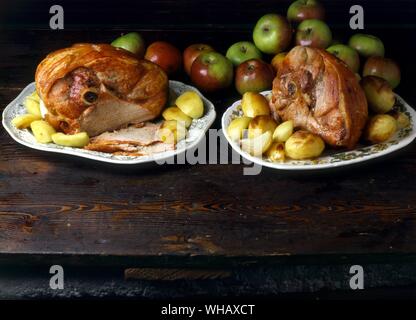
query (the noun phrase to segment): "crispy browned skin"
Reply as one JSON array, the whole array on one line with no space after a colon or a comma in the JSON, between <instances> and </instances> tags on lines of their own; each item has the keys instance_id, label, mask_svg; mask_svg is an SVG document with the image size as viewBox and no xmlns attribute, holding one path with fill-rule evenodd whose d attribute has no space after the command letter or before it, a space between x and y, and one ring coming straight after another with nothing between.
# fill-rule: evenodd
<instances>
[{"instance_id":1,"label":"crispy browned skin","mask_svg":"<svg viewBox=\"0 0 416 320\"><path fill-rule=\"evenodd\" d=\"M353 148L359 139L366 122L368 115L367 101L356 77L343 62L324 50L298 46L292 49L285 58L273 83L272 99L270 105L273 114L275 118L279 117L283 120L293 120L296 127L302 128L320 136L326 142L331 146Z\"/></svg>"},{"instance_id":2,"label":"crispy browned skin","mask_svg":"<svg viewBox=\"0 0 416 320\"><path fill-rule=\"evenodd\" d=\"M57 129L66 133L74 133L85 130L90 136L95 136L103 132L117 129L127 124L154 119L159 115L167 100L168 94L168 78L161 68L151 62L136 59L133 55L122 49L115 48L107 44L77 44L71 47L59 50L48 55L38 66L35 77L37 90L48 111L47 120Z\"/></svg>"}]
</instances>

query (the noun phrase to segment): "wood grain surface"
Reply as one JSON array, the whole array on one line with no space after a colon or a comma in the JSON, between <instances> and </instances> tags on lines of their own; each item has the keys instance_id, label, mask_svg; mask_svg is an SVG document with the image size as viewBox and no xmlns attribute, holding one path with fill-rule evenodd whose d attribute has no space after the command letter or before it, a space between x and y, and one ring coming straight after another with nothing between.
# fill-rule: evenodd
<instances>
[{"instance_id":1,"label":"wood grain surface","mask_svg":"<svg viewBox=\"0 0 416 320\"><path fill-rule=\"evenodd\" d=\"M243 176L244 165L179 165L140 167L119 167L71 157L32 150L15 143L2 128L0 132L0 263L39 263L63 260L70 264L127 264L136 266L233 265L259 263L293 263L298 260L319 263L349 259L416 261L416 144L391 156L362 165L324 172L306 173L287 173L264 168L259 176ZM0 105L3 109L32 79L37 63L50 51L73 43L87 41L108 42L126 29L108 30L85 29L56 32L44 30L2 30L0 37ZM250 37L247 31L228 28L218 38L218 33L211 30L144 30L143 34L148 42L158 39L168 39L182 48L193 42L209 42L221 51L238 39ZM411 74L415 69L411 52L388 44L394 43L395 32L389 29L374 29L385 36L391 54L403 65L403 80L398 92L414 106L416 101ZM234 90L208 96L216 104L218 118L213 127L219 128L221 114L230 103L239 97ZM414 28L400 30L402 39L412 36ZM178 80L189 81L184 75L178 75Z\"/></svg>"}]
</instances>

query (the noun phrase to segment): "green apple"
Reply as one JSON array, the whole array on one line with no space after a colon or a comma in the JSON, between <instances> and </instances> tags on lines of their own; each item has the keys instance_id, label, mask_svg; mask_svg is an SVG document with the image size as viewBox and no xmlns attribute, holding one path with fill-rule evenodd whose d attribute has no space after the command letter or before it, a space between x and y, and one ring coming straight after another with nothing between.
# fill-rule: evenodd
<instances>
[{"instance_id":1,"label":"green apple","mask_svg":"<svg viewBox=\"0 0 416 320\"><path fill-rule=\"evenodd\" d=\"M238 42L234 44L227 50L226 57L232 62L234 66L237 66L244 62L248 60L255 59L260 59L262 58L262 54L252 42L244 41L240 42Z\"/></svg>"},{"instance_id":2,"label":"green apple","mask_svg":"<svg viewBox=\"0 0 416 320\"><path fill-rule=\"evenodd\" d=\"M145 44L143 38L136 32L132 32L121 36L114 40L111 44L112 46L122 48L126 50L131 52L136 55L140 58L144 58L145 48Z\"/></svg>"},{"instance_id":3,"label":"green apple","mask_svg":"<svg viewBox=\"0 0 416 320\"><path fill-rule=\"evenodd\" d=\"M341 60L355 73L357 73L359 69L360 63L359 55L358 54L356 50L346 45L340 44L330 46L327 50L327 51L334 55Z\"/></svg>"},{"instance_id":4,"label":"green apple","mask_svg":"<svg viewBox=\"0 0 416 320\"><path fill-rule=\"evenodd\" d=\"M379 56L383 57L385 52L384 45L382 41L377 37L372 35L366 34L354 34L349 40L348 45L356 50L361 55L365 57L375 56Z\"/></svg>"},{"instance_id":5,"label":"green apple","mask_svg":"<svg viewBox=\"0 0 416 320\"><path fill-rule=\"evenodd\" d=\"M256 46L259 50L267 54L276 54L281 52L288 48L290 44L292 36L292 29L289 23L286 18L280 15L276 14L266 14L259 19L254 29L253 34L253 39Z\"/></svg>"},{"instance_id":6,"label":"green apple","mask_svg":"<svg viewBox=\"0 0 416 320\"><path fill-rule=\"evenodd\" d=\"M332 39L332 35L331 31L325 22L315 19L309 19L301 22L298 27L296 34L296 45L315 47L316 48L327 48L331 43Z\"/></svg>"},{"instance_id":7,"label":"green apple","mask_svg":"<svg viewBox=\"0 0 416 320\"><path fill-rule=\"evenodd\" d=\"M316 19L323 20L325 15L325 11L322 5L316 0L297 0L292 3L289 7L287 13L287 17L289 21L298 22L298 23L308 19Z\"/></svg>"}]
</instances>

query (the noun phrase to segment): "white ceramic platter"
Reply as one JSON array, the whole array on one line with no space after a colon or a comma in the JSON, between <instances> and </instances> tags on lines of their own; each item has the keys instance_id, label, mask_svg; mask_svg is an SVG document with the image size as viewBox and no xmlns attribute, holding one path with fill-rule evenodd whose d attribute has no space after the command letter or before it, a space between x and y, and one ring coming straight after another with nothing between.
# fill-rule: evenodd
<instances>
[{"instance_id":1,"label":"white ceramic platter","mask_svg":"<svg viewBox=\"0 0 416 320\"><path fill-rule=\"evenodd\" d=\"M151 156L140 156L136 157L128 156L115 155L107 153L98 152L75 148L59 146L53 143L47 144L37 143L30 130L25 129L23 130L15 128L11 123L12 119L18 115L27 113L23 104L26 97L32 93L35 89L35 83L30 84L3 110L2 122L3 126L15 141L30 148L49 152L60 153L91 159L98 161L126 165L151 163L157 161L162 162L197 146L199 142L203 139L206 132L210 127L214 121L216 116L214 105L207 99L195 88L180 82L171 80L169 83L170 91L170 101L174 100L178 96L187 91L195 91L200 95L204 103L204 115L199 119L194 120L188 130L187 137L178 143L175 150L155 154Z\"/></svg>"},{"instance_id":2,"label":"white ceramic platter","mask_svg":"<svg viewBox=\"0 0 416 320\"><path fill-rule=\"evenodd\" d=\"M275 169L286 170L314 170L345 166L366 161L386 155L402 148L411 143L416 137L416 111L406 103L400 96L396 95L396 103L395 108L400 111L405 113L410 119L410 126L400 129L393 137L386 142L368 146L358 145L354 150L340 150L336 151L327 149L319 158L312 160L287 160L281 163L274 163L265 158L255 157L245 152L241 149L238 141L234 141L228 136L227 131L228 126L231 121L236 118L242 116L241 104L241 100L235 102L226 110L222 117L222 128L225 136L232 148L243 157L259 165ZM270 95L271 91L266 91L261 93L266 96Z\"/></svg>"}]
</instances>

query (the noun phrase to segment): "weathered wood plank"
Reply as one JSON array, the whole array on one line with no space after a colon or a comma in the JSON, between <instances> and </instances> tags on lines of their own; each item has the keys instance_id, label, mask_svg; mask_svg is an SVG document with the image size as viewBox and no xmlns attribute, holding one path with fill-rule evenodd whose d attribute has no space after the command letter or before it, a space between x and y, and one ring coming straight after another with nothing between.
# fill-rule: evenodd
<instances>
[{"instance_id":1,"label":"weathered wood plank","mask_svg":"<svg viewBox=\"0 0 416 320\"><path fill-rule=\"evenodd\" d=\"M30 159L0 162L2 192L0 198L0 251L6 253L60 253L146 256L163 255L196 255L263 256L344 253L413 253L416 247L416 214L415 185L409 184L408 177L414 174L414 166L407 160L400 157L361 168L336 173L332 176L287 175L265 170L258 176L243 176L240 165L190 166L173 166L161 170L157 167L144 172L139 169L119 169L112 166L96 165L91 162L50 155L19 147L22 158L25 153L31 154ZM405 154L414 156L414 147ZM389 166L389 175L382 169Z\"/></svg>"},{"instance_id":2,"label":"weathered wood plank","mask_svg":"<svg viewBox=\"0 0 416 320\"><path fill-rule=\"evenodd\" d=\"M380 161L374 161L366 165L320 173L286 173L264 169L259 176L243 176L243 165L195 165L156 166L144 168L111 166L81 159L35 151L16 144L7 134L4 129L0 130L0 261L4 256L9 262L15 257L33 256L37 259L64 256L72 263L102 261L107 257L130 258L157 265L179 257L182 264L200 263L200 261L253 261L303 259L310 256L319 257L354 255L358 257L388 255L412 258L416 253L416 185L413 178L416 173L416 147L414 143L403 151ZM4 49L0 54L0 105L4 106L18 94L19 90L32 80L36 64L48 51L79 41L109 41L119 31L89 32L67 31L54 35L47 31L12 31L1 33L0 43ZM215 33L171 31L155 32L148 31L144 33L149 40L160 38L170 39L182 46L195 41L211 41L219 48L224 48L237 35L230 32L219 39ZM231 91L210 96L215 103L219 115L214 127L219 128L219 119L223 110L239 95ZM411 82L405 79L399 88L406 100L416 102ZM413 58L404 53L400 62L407 63ZM414 66L404 69L404 80Z\"/></svg>"}]
</instances>

